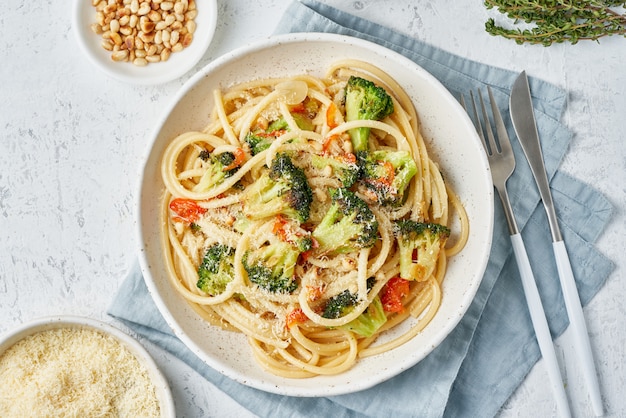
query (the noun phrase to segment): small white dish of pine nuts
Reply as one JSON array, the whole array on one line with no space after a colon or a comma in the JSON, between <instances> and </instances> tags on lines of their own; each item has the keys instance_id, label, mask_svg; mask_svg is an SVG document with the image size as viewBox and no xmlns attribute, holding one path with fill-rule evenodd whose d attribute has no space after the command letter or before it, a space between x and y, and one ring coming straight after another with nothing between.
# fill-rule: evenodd
<instances>
[{"instance_id":1,"label":"small white dish of pine nuts","mask_svg":"<svg viewBox=\"0 0 626 418\"><path fill-rule=\"evenodd\" d=\"M194 67L204 55L213 38L217 22L217 0L75 0L73 14L73 27L80 46L91 62L114 79L133 84L150 85L166 83L182 76Z\"/></svg>"}]
</instances>

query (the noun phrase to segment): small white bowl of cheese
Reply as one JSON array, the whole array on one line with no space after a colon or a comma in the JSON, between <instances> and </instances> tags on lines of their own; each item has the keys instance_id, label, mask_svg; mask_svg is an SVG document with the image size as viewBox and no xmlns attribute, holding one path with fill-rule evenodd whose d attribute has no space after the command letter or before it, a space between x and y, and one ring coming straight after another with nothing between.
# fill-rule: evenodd
<instances>
[{"instance_id":1,"label":"small white bowl of cheese","mask_svg":"<svg viewBox=\"0 0 626 418\"><path fill-rule=\"evenodd\" d=\"M24 324L0 337L0 416L56 416L175 417L174 403L168 383L149 354L139 342L115 327L93 319L71 316L57 316L37 319Z\"/></svg>"}]
</instances>

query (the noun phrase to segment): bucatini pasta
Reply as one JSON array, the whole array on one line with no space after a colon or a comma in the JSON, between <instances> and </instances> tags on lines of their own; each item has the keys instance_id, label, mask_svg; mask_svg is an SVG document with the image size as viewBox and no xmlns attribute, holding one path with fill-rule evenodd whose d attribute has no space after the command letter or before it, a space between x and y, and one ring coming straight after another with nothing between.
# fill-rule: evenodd
<instances>
[{"instance_id":1,"label":"bucatini pasta","mask_svg":"<svg viewBox=\"0 0 626 418\"><path fill-rule=\"evenodd\" d=\"M429 323L439 308L447 258L463 250L469 229L466 213L457 195L444 180L437 164L430 158L419 129L418 116L407 94L390 76L371 64L352 60L335 62L322 78L307 75L250 81L212 92L215 105L203 131L183 133L171 141L162 157L162 176L166 188L162 200L162 247L172 285L205 320L216 326L245 334L257 363L273 374L295 378L337 374L351 368L359 358L385 352L413 338ZM393 111L379 120L356 119L346 115L346 87L351 77L366 80L385 90L393 104ZM442 231L454 229L430 254L410 254L408 271L397 231L402 222L441 226ZM402 173L388 160L367 160L372 155L408 156L410 169L395 202L387 203L376 188L383 186L386 193ZM258 279L261 270L251 261L260 250L270 248L261 259L270 264L280 259L284 281L269 283ZM333 209L337 218L350 215L356 206L362 212L349 223L360 231L355 239L339 244L347 224L327 225ZM366 151L356 150L352 132L366 127ZM377 337L404 322L411 324L406 331L377 343ZM208 289L202 277L207 271L222 274L219 288L213 281ZM287 199L291 207L255 206L259 201ZM287 175L295 186L274 190L281 175ZM431 269L410 268L432 256ZM369 169L386 173L373 180L366 173ZM330 305L341 302L342 309L329 315ZM267 183L274 188L270 198ZM355 172L341 172L347 166Z\"/></svg>"}]
</instances>

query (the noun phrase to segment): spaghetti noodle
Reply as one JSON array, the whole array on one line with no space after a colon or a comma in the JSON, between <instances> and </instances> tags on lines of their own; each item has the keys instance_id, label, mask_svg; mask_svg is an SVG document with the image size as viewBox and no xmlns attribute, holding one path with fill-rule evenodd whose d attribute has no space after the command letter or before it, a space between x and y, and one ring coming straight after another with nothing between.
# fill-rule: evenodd
<instances>
[{"instance_id":1,"label":"spaghetti noodle","mask_svg":"<svg viewBox=\"0 0 626 418\"><path fill-rule=\"evenodd\" d=\"M213 92L214 105L208 125L201 131L184 133L173 139L163 155L162 175L166 190L162 199L162 244L171 284L205 320L214 325L246 335L255 358L264 369L277 375L294 378L338 374L351 368L360 357L375 355L392 349L414 337L432 320L440 305L447 258L461 251L467 240L469 227L465 211L459 198L444 180L436 163L429 156L419 128L418 117L409 97L391 77L373 65L353 60L343 60L332 65L322 79L308 75L251 81ZM384 205L360 180L346 187L330 167L317 167L311 162L318 156L335 156L354 162L354 149L348 132L363 127L370 129L369 151L402 151L410 154L417 173L410 178L402 200L398 204ZM376 222L376 241L353 251L321 251L314 233L334 200L330 190L348 190L361 201L365 202ZM246 205L253 185L262 180L278 156L284 154L305 175L311 194L305 217L276 215L266 216ZM439 252L433 269L423 277L400 277L400 252L398 239L394 235L394 223L407 219L415 222L432 223L455 229ZM292 266L290 289L276 291L251 280L247 264L249 253L274 242L292 243L301 235L310 238L310 246L300 252ZM346 120L345 95L347 81L351 76L366 79L385 89L393 101L393 113L380 120ZM220 289L208 292L199 285L199 272L208 247L230 248L229 278ZM352 324L381 301L390 290L399 296L395 309L386 309L377 329L370 333L357 332ZM339 316L325 316L324 307L342 294L350 295L352 305ZM410 324L401 335L376 344L377 337L405 322ZM251 134L260 132L267 143L257 149L249 140ZM394 288L398 282L404 287L400 294ZM230 156L219 164L217 158L223 155ZM280 128L273 127L276 121L282 122Z\"/></svg>"}]
</instances>

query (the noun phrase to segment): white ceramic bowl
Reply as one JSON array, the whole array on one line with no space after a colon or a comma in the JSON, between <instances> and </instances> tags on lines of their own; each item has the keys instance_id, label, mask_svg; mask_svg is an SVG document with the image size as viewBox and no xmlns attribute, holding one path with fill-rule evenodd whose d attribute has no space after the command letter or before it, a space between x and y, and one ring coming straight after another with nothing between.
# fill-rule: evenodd
<instances>
[{"instance_id":1,"label":"white ceramic bowl","mask_svg":"<svg viewBox=\"0 0 626 418\"><path fill-rule=\"evenodd\" d=\"M139 342L120 330L103 322L88 318L75 316L50 316L29 321L4 334L0 338L0 356L7 350L19 341L29 336L40 332L58 329L72 328L81 329L88 329L101 332L114 338L134 355L142 366L146 369L151 380L153 382L162 413L162 418L172 418L176 417L174 403L169 384L148 352Z\"/></svg>"},{"instance_id":2,"label":"white ceramic bowl","mask_svg":"<svg viewBox=\"0 0 626 418\"><path fill-rule=\"evenodd\" d=\"M143 67L137 66L129 62L116 62L111 59L111 52L104 49L101 45L102 37L91 30L91 24L96 22L96 10L89 0L75 0L73 11L73 28L81 49L93 64L110 76L121 81L133 84L146 85L162 84L180 77L192 69L204 55L213 38L216 27L218 13L216 0L196 0L198 14L195 20L197 28L194 34L194 38L190 45L182 51L171 54L169 59L165 62L153 63Z\"/></svg>"},{"instance_id":3,"label":"white ceramic bowl","mask_svg":"<svg viewBox=\"0 0 626 418\"><path fill-rule=\"evenodd\" d=\"M142 175L137 212L140 249L140 262L147 286L160 311L177 336L200 358L213 368L243 384L274 393L297 396L330 396L362 390L392 377L416 364L434 349L458 323L470 305L482 278L491 246L493 219L493 188L485 155L472 123L454 97L431 75L411 61L383 47L354 38L328 34L291 34L266 39L228 54L214 61L190 79L173 100L172 104L157 124ZM419 114L425 140L433 158L440 163L446 179L459 195L467 210L470 222L470 235L466 248L451 259L443 286L443 300L439 311L425 330L408 343L384 354L360 360L357 365L343 374L298 380L274 376L262 370L255 362L244 335L218 330L207 325L172 288L168 280L159 239L159 202L164 188L160 173L160 159L168 142L178 134L204 127L212 104L212 89L226 87L233 83L268 76L279 76L309 73L322 76L330 63L348 57L370 62L385 70L403 86L412 99Z\"/></svg>"}]
</instances>

